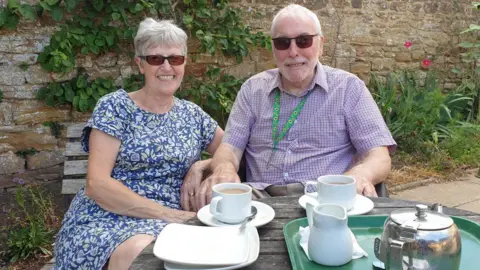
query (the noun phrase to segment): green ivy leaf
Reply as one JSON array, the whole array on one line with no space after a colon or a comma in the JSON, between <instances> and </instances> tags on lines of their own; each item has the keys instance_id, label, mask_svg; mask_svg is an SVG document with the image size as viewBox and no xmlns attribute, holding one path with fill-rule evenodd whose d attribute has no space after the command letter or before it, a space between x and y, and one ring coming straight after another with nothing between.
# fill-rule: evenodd
<instances>
[{"instance_id":1,"label":"green ivy leaf","mask_svg":"<svg viewBox=\"0 0 480 270\"><path fill-rule=\"evenodd\" d=\"M89 47L82 47L81 52L83 55L87 55L89 51L88 48Z\"/></svg>"},{"instance_id":2,"label":"green ivy leaf","mask_svg":"<svg viewBox=\"0 0 480 270\"><path fill-rule=\"evenodd\" d=\"M64 0L64 3L67 10L69 12L73 11L73 9L78 5L77 0Z\"/></svg>"},{"instance_id":3,"label":"green ivy leaf","mask_svg":"<svg viewBox=\"0 0 480 270\"><path fill-rule=\"evenodd\" d=\"M59 0L45 0L46 3L51 6L55 5L58 1Z\"/></svg>"},{"instance_id":4,"label":"green ivy leaf","mask_svg":"<svg viewBox=\"0 0 480 270\"><path fill-rule=\"evenodd\" d=\"M185 15L184 14L183 19L184 24L188 24L187 25L192 23L193 19L193 17L189 15ZM199 31L201 31L200 29Z\"/></svg>"},{"instance_id":5,"label":"green ivy leaf","mask_svg":"<svg viewBox=\"0 0 480 270\"><path fill-rule=\"evenodd\" d=\"M143 5L142 5L139 3L137 3L134 7L132 11L131 9L132 13L137 13L143 10L144 9Z\"/></svg>"},{"instance_id":6,"label":"green ivy leaf","mask_svg":"<svg viewBox=\"0 0 480 270\"><path fill-rule=\"evenodd\" d=\"M475 46L474 43L468 42L463 42L461 43L457 46L464 48L471 48Z\"/></svg>"},{"instance_id":7,"label":"green ivy leaf","mask_svg":"<svg viewBox=\"0 0 480 270\"><path fill-rule=\"evenodd\" d=\"M114 45L114 41L115 37L112 33L111 35L107 35L105 38L107 42L108 46L110 46L110 47Z\"/></svg>"},{"instance_id":8,"label":"green ivy leaf","mask_svg":"<svg viewBox=\"0 0 480 270\"><path fill-rule=\"evenodd\" d=\"M9 15L6 9L2 9L1 11L0 9L0 27L6 24L7 20L7 19Z\"/></svg>"},{"instance_id":9,"label":"green ivy leaf","mask_svg":"<svg viewBox=\"0 0 480 270\"><path fill-rule=\"evenodd\" d=\"M63 12L62 8L58 6L55 6L51 8L51 14L52 18L56 21L61 21L63 18Z\"/></svg>"},{"instance_id":10,"label":"green ivy leaf","mask_svg":"<svg viewBox=\"0 0 480 270\"><path fill-rule=\"evenodd\" d=\"M60 85L56 85L55 90L55 96L59 97L63 95L64 94L64 90L63 89Z\"/></svg>"},{"instance_id":11,"label":"green ivy leaf","mask_svg":"<svg viewBox=\"0 0 480 270\"><path fill-rule=\"evenodd\" d=\"M93 111L96 105L97 102L98 101L93 98L89 98L88 100L89 110Z\"/></svg>"},{"instance_id":12,"label":"green ivy leaf","mask_svg":"<svg viewBox=\"0 0 480 270\"><path fill-rule=\"evenodd\" d=\"M36 12L32 6L26 5L22 5L19 9L19 11L25 19L33 21L35 20L35 12Z\"/></svg>"},{"instance_id":13,"label":"green ivy leaf","mask_svg":"<svg viewBox=\"0 0 480 270\"><path fill-rule=\"evenodd\" d=\"M103 0L92 0L92 4L94 8L98 11L101 11L104 5L104 4Z\"/></svg>"},{"instance_id":14,"label":"green ivy leaf","mask_svg":"<svg viewBox=\"0 0 480 270\"><path fill-rule=\"evenodd\" d=\"M77 80L76 84L77 88L85 88L87 86L88 82L86 77L84 76L79 76L77 79Z\"/></svg>"},{"instance_id":15,"label":"green ivy leaf","mask_svg":"<svg viewBox=\"0 0 480 270\"><path fill-rule=\"evenodd\" d=\"M90 51L96 54L99 54L100 50L98 46L94 45L90 45L92 46L89 46Z\"/></svg>"},{"instance_id":16,"label":"green ivy leaf","mask_svg":"<svg viewBox=\"0 0 480 270\"><path fill-rule=\"evenodd\" d=\"M79 106L80 111L85 112L87 111L89 106L88 99L83 99L82 97L79 101L78 108Z\"/></svg>"},{"instance_id":17,"label":"green ivy leaf","mask_svg":"<svg viewBox=\"0 0 480 270\"><path fill-rule=\"evenodd\" d=\"M52 94L50 94L46 97L45 101L46 105L53 107L55 106L55 102L54 97Z\"/></svg>"},{"instance_id":18,"label":"green ivy leaf","mask_svg":"<svg viewBox=\"0 0 480 270\"><path fill-rule=\"evenodd\" d=\"M47 87L43 87L39 89L37 93L36 98L39 100L44 100L47 95L49 91L49 88Z\"/></svg>"},{"instance_id":19,"label":"green ivy leaf","mask_svg":"<svg viewBox=\"0 0 480 270\"><path fill-rule=\"evenodd\" d=\"M8 0L7 8L8 7L10 9L15 9L19 7L20 5L18 0Z\"/></svg>"},{"instance_id":20,"label":"green ivy leaf","mask_svg":"<svg viewBox=\"0 0 480 270\"><path fill-rule=\"evenodd\" d=\"M19 21L19 17L15 14L9 14L9 16L7 18L4 26L8 29L12 30L16 29L17 26Z\"/></svg>"},{"instance_id":21,"label":"green ivy leaf","mask_svg":"<svg viewBox=\"0 0 480 270\"><path fill-rule=\"evenodd\" d=\"M450 70L454 73L459 74L463 73L459 70L461 69L456 68L452 68L452 70Z\"/></svg>"},{"instance_id":22,"label":"green ivy leaf","mask_svg":"<svg viewBox=\"0 0 480 270\"><path fill-rule=\"evenodd\" d=\"M70 84L65 84L64 86L65 96L66 100L70 102L72 102L74 97L75 97L75 94Z\"/></svg>"},{"instance_id":23,"label":"green ivy leaf","mask_svg":"<svg viewBox=\"0 0 480 270\"><path fill-rule=\"evenodd\" d=\"M121 16L119 13L115 12L111 14L111 16L113 20L118 20L122 17Z\"/></svg>"},{"instance_id":24,"label":"green ivy leaf","mask_svg":"<svg viewBox=\"0 0 480 270\"><path fill-rule=\"evenodd\" d=\"M95 41L95 45L100 46L98 47L103 47L105 44L105 40L97 38Z\"/></svg>"},{"instance_id":25,"label":"green ivy leaf","mask_svg":"<svg viewBox=\"0 0 480 270\"><path fill-rule=\"evenodd\" d=\"M78 96L74 96L72 102L73 107L77 110L78 110L80 97Z\"/></svg>"}]
</instances>

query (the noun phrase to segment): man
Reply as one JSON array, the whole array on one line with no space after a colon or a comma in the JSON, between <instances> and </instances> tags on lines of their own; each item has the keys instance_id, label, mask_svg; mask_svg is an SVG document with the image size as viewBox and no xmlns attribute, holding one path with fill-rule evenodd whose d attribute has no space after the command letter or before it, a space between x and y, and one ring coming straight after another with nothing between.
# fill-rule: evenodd
<instances>
[{"instance_id":1,"label":"man","mask_svg":"<svg viewBox=\"0 0 480 270\"><path fill-rule=\"evenodd\" d=\"M376 196L374 185L383 181L387 176L391 167L389 151L394 149L396 145L371 95L363 82L353 74L326 66L321 65L318 59L322 55L324 39L319 20L313 12L299 5L292 4L279 11L273 20L271 31L273 47L273 53L278 69L268 70L252 77L244 83L237 96L229 118L222 142L211 161L202 161L191 169L182 189L182 205L197 210L211 201L211 186L223 182L240 182L237 172L242 155L245 154L247 166L247 183L253 187L255 197L303 194L303 183L325 174L347 174L355 177L357 181L357 193L367 196ZM201 181L201 171L209 166L213 173L206 179Z\"/></svg>"}]
</instances>

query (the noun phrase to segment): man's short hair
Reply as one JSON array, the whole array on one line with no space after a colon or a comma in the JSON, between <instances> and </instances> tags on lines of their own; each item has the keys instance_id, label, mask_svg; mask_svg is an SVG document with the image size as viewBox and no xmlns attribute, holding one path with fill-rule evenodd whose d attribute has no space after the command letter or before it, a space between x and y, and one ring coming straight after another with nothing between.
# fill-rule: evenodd
<instances>
[{"instance_id":1,"label":"man's short hair","mask_svg":"<svg viewBox=\"0 0 480 270\"><path fill-rule=\"evenodd\" d=\"M315 24L317 32L316 34L323 35L320 22L316 14L314 13L310 10L300 5L296 4L290 4L279 11L274 17L272 23L271 29L271 33L272 37L273 37L276 24L279 20L279 19L287 17L299 18L303 18L306 16L312 19Z\"/></svg>"}]
</instances>

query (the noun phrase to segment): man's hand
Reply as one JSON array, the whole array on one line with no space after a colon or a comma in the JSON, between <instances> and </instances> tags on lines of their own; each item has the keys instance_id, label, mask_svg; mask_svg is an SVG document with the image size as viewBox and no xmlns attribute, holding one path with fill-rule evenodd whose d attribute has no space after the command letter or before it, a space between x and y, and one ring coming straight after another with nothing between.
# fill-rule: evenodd
<instances>
[{"instance_id":1,"label":"man's hand","mask_svg":"<svg viewBox=\"0 0 480 270\"><path fill-rule=\"evenodd\" d=\"M198 161L191 166L184 179L183 184L181 188L181 204L182 208L186 211L196 211L195 202L195 196L200 188L201 182L208 170L210 165L211 159L206 160L202 160Z\"/></svg>"},{"instance_id":2,"label":"man's hand","mask_svg":"<svg viewBox=\"0 0 480 270\"><path fill-rule=\"evenodd\" d=\"M371 182L364 178L360 177L355 177L355 176L353 177L357 180L356 181L357 194L361 194L365 196L372 197L378 197L375 188Z\"/></svg>"},{"instance_id":3,"label":"man's hand","mask_svg":"<svg viewBox=\"0 0 480 270\"><path fill-rule=\"evenodd\" d=\"M219 165L215 170L211 176L210 176L202 182L199 189L195 193L195 211L199 211L200 209L211 201L212 197L212 187L217 184L222 183L240 183L240 178L236 172L235 167L226 165L227 166Z\"/></svg>"}]
</instances>

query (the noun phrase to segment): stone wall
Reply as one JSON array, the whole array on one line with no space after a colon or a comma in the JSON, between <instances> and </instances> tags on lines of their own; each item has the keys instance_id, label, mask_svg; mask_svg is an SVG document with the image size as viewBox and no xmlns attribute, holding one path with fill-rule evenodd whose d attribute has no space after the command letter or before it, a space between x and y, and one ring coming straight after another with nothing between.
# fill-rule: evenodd
<instances>
[{"instance_id":1,"label":"stone wall","mask_svg":"<svg viewBox=\"0 0 480 270\"><path fill-rule=\"evenodd\" d=\"M454 49L460 40L458 33L467 28L470 23L479 23L479 13L472 10L471 0L322 0L308 1L292 1L304 5L317 13L321 21L326 43L322 63L350 71L367 81L371 71L383 75L391 71L401 69L412 69L420 79L425 76L425 69L420 65L423 58L432 60L432 67L445 71L441 81L445 87L452 88L458 80L453 73L448 72L452 67L460 64L458 49ZM31 23L22 21L15 31L0 30L0 88L5 98L0 104L0 189L15 185L14 181L37 182L61 179L66 127L73 123L87 121L89 113L74 112L70 106L52 108L35 99L36 91L45 83L71 79L77 74L50 74L42 70L37 61L38 55L49 42L49 37L56 29L56 24L46 20ZM189 45L190 58L195 60L187 65L187 73L201 75L209 64L221 66L229 73L238 77L245 77L275 66L270 52L264 50L254 50L242 64L236 64L234 59L200 54L196 42L192 40ZM85 68L92 78L110 76L120 84L121 79L138 72L133 60L126 54L109 53L101 56L91 55L78 58L77 65ZM232 3L245 10L245 21L255 30L269 32L271 19L278 10L290 2L282 0L237 0ZM43 123L48 121L58 122L65 128L57 139ZM22 157L14 153L35 147L38 153ZM403 46L406 40L412 41L413 45L409 50ZM22 1L28 3L34 3L38 1ZM0 0L0 5L7 2Z\"/></svg>"}]
</instances>

